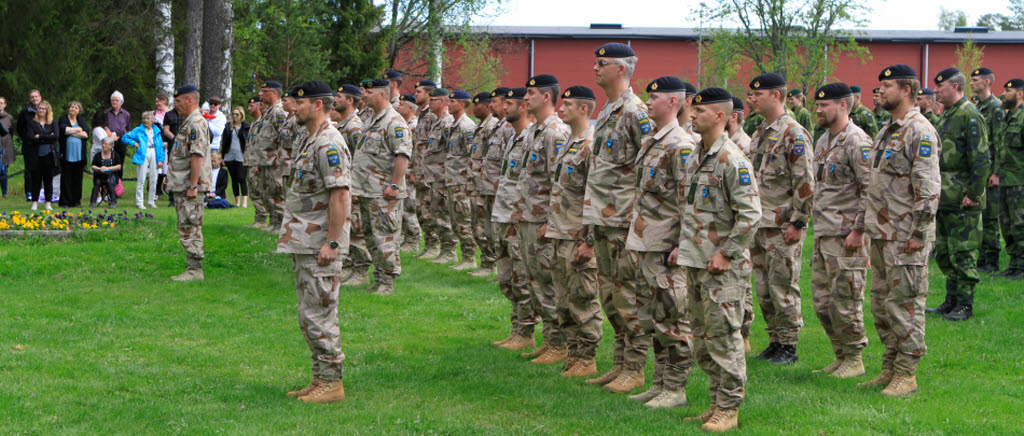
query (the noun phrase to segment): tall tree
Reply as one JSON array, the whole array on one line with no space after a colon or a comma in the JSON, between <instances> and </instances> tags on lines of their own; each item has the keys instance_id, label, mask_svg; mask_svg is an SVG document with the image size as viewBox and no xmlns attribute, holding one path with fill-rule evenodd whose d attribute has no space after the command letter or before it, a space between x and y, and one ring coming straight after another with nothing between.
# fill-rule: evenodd
<instances>
[{"instance_id":1,"label":"tall tree","mask_svg":"<svg viewBox=\"0 0 1024 436\"><path fill-rule=\"evenodd\" d=\"M174 38L172 28L172 0L157 0L156 6L157 12L156 55L156 91L165 93L169 96L174 94L175 85Z\"/></svg>"},{"instance_id":2,"label":"tall tree","mask_svg":"<svg viewBox=\"0 0 1024 436\"><path fill-rule=\"evenodd\" d=\"M951 31L958 27L967 26L967 17L965 12L961 10L948 10L943 7L940 7L939 21L938 25L941 30Z\"/></svg>"},{"instance_id":3,"label":"tall tree","mask_svg":"<svg viewBox=\"0 0 1024 436\"><path fill-rule=\"evenodd\" d=\"M186 5L186 29L185 33L183 61L183 81L200 87L201 75L202 53L204 19L204 0L187 0Z\"/></svg>"},{"instance_id":4,"label":"tall tree","mask_svg":"<svg viewBox=\"0 0 1024 436\"><path fill-rule=\"evenodd\" d=\"M967 76L969 85L970 73L983 65L984 51L984 46L978 46L974 40L969 39L956 48L957 61L954 66L965 75ZM966 86L964 90L966 97L970 98L972 94L971 86Z\"/></svg>"},{"instance_id":5,"label":"tall tree","mask_svg":"<svg viewBox=\"0 0 1024 436\"><path fill-rule=\"evenodd\" d=\"M389 29L378 28L385 13L384 6L374 4L373 0L327 0L326 15L321 19L329 25L325 45L331 51L326 80L335 85L343 83L358 83L361 79L379 76L387 66L384 55L386 42L389 38Z\"/></svg>"},{"instance_id":6,"label":"tall tree","mask_svg":"<svg viewBox=\"0 0 1024 436\"><path fill-rule=\"evenodd\" d=\"M217 96L223 98L225 103L222 110L227 111L231 108L230 104L232 71L231 57L233 40L234 21L231 0L205 0L203 16L202 75L202 96Z\"/></svg>"}]
</instances>

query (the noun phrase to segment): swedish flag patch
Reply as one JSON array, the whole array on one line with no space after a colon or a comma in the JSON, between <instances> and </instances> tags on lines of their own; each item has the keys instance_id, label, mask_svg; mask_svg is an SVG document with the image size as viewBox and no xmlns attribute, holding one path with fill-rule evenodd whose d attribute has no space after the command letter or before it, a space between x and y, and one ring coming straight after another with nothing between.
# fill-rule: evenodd
<instances>
[{"instance_id":1,"label":"swedish flag patch","mask_svg":"<svg viewBox=\"0 0 1024 436\"><path fill-rule=\"evenodd\" d=\"M800 155L804 154L806 143L803 134L797 134L794 139L794 152L796 155Z\"/></svg>"},{"instance_id":2,"label":"swedish flag patch","mask_svg":"<svg viewBox=\"0 0 1024 436\"><path fill-rule=\"evenodd\" d=\"M340 164L340 154L337 148L332 144L330 144L326 153L326 156L328 160L329 165L336 166Z\"/></svg>"},{"instance_id":3,"label":"swedish flag patch","mask_svg":"<svg viewBox=\"0 0 1024 436\"><path fill-rule=\"evenodd\" d=\"M556 140L555 143L555 148L556 154L560 153L561 147L564 143L566 141L562 140Z\"/></svg>"},{"instance_id":4,"label":"swedish flag patch","mask_svg":"<svg viewBox=\"0 0 1024 436\"><path fill-rule=\"evenodd\" d=\"M769 136L768 139L769 143L770 143L773 145L777 143L779 139L780 138L776 137Z\"/></svg>"},{"instance_id":5,"label":"swedish flag patch","mask_svg":"<svg viewBox=\"0 0 1024 436\"><path fill-rule=\"evenodd\" d=\"M395 130L395 136L396 138L400 138L404 137L404 129L401 127L395 127L394 132Z\"/></svg>"},{"instance_id":6,"label":"swedish flag patch","mask_svg":"<svg viewBox=\"0 0 1024 436\"><path fill-rule=\"evenodd\" d=\"M746 186L751 184L751 178L749 170L745 166L741 166L738 170L739 180L740 184Z\"/></svg>"}]
</instances>

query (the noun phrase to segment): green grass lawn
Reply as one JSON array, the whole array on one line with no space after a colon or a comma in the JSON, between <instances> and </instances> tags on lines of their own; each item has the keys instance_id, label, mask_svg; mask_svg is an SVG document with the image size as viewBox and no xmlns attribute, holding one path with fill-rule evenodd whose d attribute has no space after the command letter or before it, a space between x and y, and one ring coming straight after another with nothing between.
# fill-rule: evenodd
<instances>
[{"instance_id":1,"label":"green grass lawn","mask_svg":"<svg viewBox=\"0 0 1024 436\"><path fill-rule=\"evenodd\" d=\"M625 398L559 375L556 367L532 365L515 354L489 345L507 334L509 304L499 293L495 284L406 256L395 296L382 297L343 287L339 303L347 401L331 405L305 405L285 397L286 391L304 386L309 380L309 356L296 323L294 290L288 256L273 254L275 237L242 226L251 222L252 209L213 210L205 214L206 282L181 284L167 280L184 269L184 254L177 241L174 212L161 199L154 223L55 241L32 238L0 241L0 434L453 434L609 434L614 435L699 433L699 425L682 420L708 407L707 376L695 365L688 385L689 407L652 411ZM868 377L844 381L809 373L832 362L827 339L813 312L810 295L810 264L806 259L801 280L805 326L799 347L800 361L788 367L774 367L762 361L749 361L747 397L739 415L742 434L1019 434L1024 412L1024 283L987 277L979 287L974 320L955 324L928 317L928 354L921 362L918 378L920 392L905 399L891 399L855 384L879 373L881 348L866 306L869 343L865 356ZM607 324L597 363L602 372L610 366L612 330ZM945 281L936 266L931 267L931 306L941 302ZM19 194L0 201L0 211L29 210ZM759 312L751 342L758 351L767 344ZM134 182L126 182L127 197L133 196ZM128 198L120 207L135 211Z\"/></svg>"}]
</instances>

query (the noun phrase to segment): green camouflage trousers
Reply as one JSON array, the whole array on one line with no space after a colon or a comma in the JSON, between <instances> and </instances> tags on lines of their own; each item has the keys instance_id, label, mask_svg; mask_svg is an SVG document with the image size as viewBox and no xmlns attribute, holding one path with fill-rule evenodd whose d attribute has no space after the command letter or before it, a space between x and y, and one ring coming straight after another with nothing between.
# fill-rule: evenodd
<instances>
[{"instance_id":1,"label":"green camouflage trousers","mask_svg":"<svg viewBox=\"0 0 1024 436\"><path fill-rule=\"evenodd\" d=\"M865 296L866 274L868 267L868 249L866 245L854 250L847 250L844 246L845 237L837 236L820 236L815 239L811 262L812 266L812 298L815 312L830 341L834 354L838 358L860 355L867 342L863 317L863 304Z\"/></svg>"},{"instance_id":2,"label":"green camouflage trousers","mask_svg":"<svg viewBox=\"0 0 1024 436\"><path fill-rule=\"evenodd\" d=\"M473 223L473 234L477 245L480 249L480 254L481 266L487 268L493 266L495 262L497 248L495 231L495 227L491 220L492 210L495 196L491 195L475 195L473 198L472 213Z\"/></svg>"},{"instance_id":3,"label":"green camouflage trousers","mask_svg":"<svg viewBox=\"0 0 1024 436\"><path fill-rule=\"evenodd\" d=\"M476 249L476 244L473 233L472 214L472 199L465 187L457 186L446 186L446 193L447 207L449 220L451 228L459 242L462 254L464 259L470 259L475 261Z\"/></svg>"},{"instance_id":4,"label":"green camouflage trousers","mask_svg":"<svg viewBox=\"0 0 1024 436\"><path fill-rule=\"evenodd\" d=\"M327 266L320 266L317 262L317 254L292 254L292 265L296 289L298 322L302 334L310 350L312 363L311 367L313 376L330 381L342 380L344 354L340 348L339 330L337 306L340 281L341 263L337 261Z\"/></svg>"},{"instance_id":5,"label":"green camouflage trousers","mask_svg":"<svg viewBox=\"0 0 1024 436\"><path fill-rule=\"evenodd\" d=\"M869 250L872 275L870 291L871 297L871 311L874 318L874 324L884 348L882 370L892 370L903 375L915 375L918 362L926 354L924 305L928 294L928 258L932 243L914 253L903 253L905 241L896 241L872 239Z\"/></svg>"},{"instance_id":6,"label":"green camouflage trousers","mask_svg":"<svg viewBox=\"0 0 1024 436\"><path fill-rule=\"evenodd\" d=\"M258 178L259 189L263 196L266 209L269 216L269 227L272 229L279 229L283 220L284 204L284 190L281 169L277 166L260 166L257 174Z\"/></svg>"},{"instance_id":7,"label":"green camouflage trousers","mask_svg":"<svg viewBox=\"0 0 1024 436\"><path fill-rule=\"evenodd\" d=\"M742 322L744 293L749 281L750 264L745 259L733 262L730 270L715 276L705 269L686 267L687 294L693 339L693 354L698 364L709 375L709 392L712 404L722 409L738 409L745 397L746 365L743 340L739 330Z\"/></svg>"},{"instance_id":8,"label":"green camouflage trousers","mask_svg":"<svg viewBox=\"0 0 1024 436\"><path fill-rule=\"evenodd\" d=\"M202 231L204 208L203 196L198 196L194 199L187 199L184 191L172 192L177 216L177 227L179 235L179 241L186 252L186 260L188 269L202 269L202 264L204 257L204 240Z\"/></svg>"},{"instance_id":9,"label":"green camouflage trousers","mask_svg":"<svg viewBox=\"0 0 1024 436\"><path fill-rule=\"evenodd\" d=\"M252 205L255 212L254 223L266 224L268 215L262 188L259 183L259 178L253 172L253 168L249 167L246 167L247 173L246 178L248 190L248 198Z\"/></svg>"},{"instance_id":10,"label":"green camouflage trousers","mask_svg":"<svg viewBox=\"0 0 1024 436\"><path fill-rule=\"evenodd\" d=\"M382 198L375 198L359 197L359 206L362 223L362 232L366 247L372 257L375 269L374 277L377 283L393 284L395 278L401 274L400 246L401 242L402 214L402 199L387 200Z\"/></svg>"},{"instance_id":11,"label":"green camouflage trousers","mask_svg":"<svg viewBox=\"0 0 1024 436\"><path fill-rule=\"evenodd\" d=\"M421 229L417 215L419 202L417 201L416 190L412 183L407 183L408 195L403 201L403 215L402 219L403 233L403 242L409 244L418 245L421 237Z\"/></svg>"},{"instance_id":12,"label":"green camouflage trousers","mask_svg":"<svg viewBox=\"0 0 1024 436\"><path fill-rule=\"evenodd\" d=\"M597 281L597 264L595 258L582 265L576 265L574 253L578 246L577 241L567 240L554 240L554 259L551 273L555 292L555 303L560 328L566 337L569 356L587 359L594 359L603 334L602 327L603 317L599 300L600 296Z\"/></svg>"},{"instance_id":13,"label":"green camouflage trousers","mask_svg":"<svg viewBox=\"0 0 1024 436\"><path fill-rule=\"evenodd\" d=\"M986 203L982 213L982 239L979 254L979 259L989 262L998 263L1000 253L1002 249L1002 245L1000 237L1000 212L1002 207L1001 188L997 186L986 188Z\"/></svg>"},{"instance_id":14,"label":"green camouflage trousers","mask_svg":"<svg viewBox=\"0 0 1024 436\"><path fill-rule=\"evenodd\" d=\"M623 228L595 225L593 238L595 243L594 248L598 266L598 284L600 289L602 306L615 334L613 345L613 364L624 365L627 369L639 371L644 367L651 338L640 325L636 297L636 273L638 261L635 253L625 248L628 228Z\"/></svg>"},{"instance_id":15,"label":"green camouflage trousers","mask_svg":"<svg viewBox=\"0 0 1024 436\"><path fill-rule=\"evenodd\" d=\"M687 297L685 269L678 265L666 265L668 253L654 252L638 252L637 291L636 298L640 323L646 334L651 336L655 360L653 385L661 385L664 389L674 391L686 386L693 362L690 319Z\"/></svg>"},{"instance_id":16,"label":"green camouflage trousers","mask_svg":"<svg viewBox=\"0 0 1024 436\"><path fill-rule=\"evenodd\" d=\"M542 223L533 223L520 221L517 225L521 252L528 279L528 291L535 311L543 321L542 334L545 344L558 348L566 346L565 336L559 327L558 315L555 305L555 295L551 272L554 247L551 239L546 238L538 239L537 234Z\"/></svg>"},{"instance_id":17,"label":"green camouflage trousers","mask_svg":"<svg viewBox=\"0 0 1024 436\"><path fill-rule=\"evenodd\" d=\"M519 241L517 235L517 225L510 223L498 223L498 247L496 263L499 289L512 305L510 316L512 332L522 336L533 336L534 326L540 321L533 307L527 287L527 276L521 254Z\"/></svg>"},{"instance_id":18,"label":"green camouflage trousers","mask_svg":"<svg viewBox=\"0 0 1024 436\"><path fill-rule=\"evenodd\" d=\"M1003 238L1006 242L1006 249L1010 260L1009 266L1013 268L1024 269L1024 186L1007 186L1001 188L1004 196L1001 206L1002 210L1000 217Z\"/></svg>"},{"instance_id":19,"label":"green camouflage trousers","mask_svg":"<svg viewBox=\"0 0 1024 436\"><path fill-rule=\"evenodd\" d=\"M451 223L451 212L448 205L450 201L446 188L443 183L435 183L430 185L429 193L431 216L434 224L434 228L442 248L442 252L455 249L457 242Z\"/></svg>"},{"instance_id":20,"label":"green camouflage trousers","mask_svg":"<svg viewBox=\"0 0 1024 436\"><path fill-rule=\"evenodd\" d=\"M755 289L770 341L786 345L796 345L798 341L798 334L803 325L801 310L801 296L798 281L801 269L803 237L797 243L790 245L785 242L783 228L759 228L750 249Z\"/></svg>"},{"instance_id":21,"label":"green camouflage trousers","mask_svg":"<svg viewBox=\"0 0 1024 436\"><path fill-rule=\"evenodd\" d=\"M438 246L439 242L436 226L431 204L435 193L431 191L430 187L422 183L415 183L416 196L418 207L416 211L424 241L426 247L434 247Z\"/></svg>"},{"instance_id":22,"label":"green camouflage trousers","mask_svg":"<svg viewBox=\"0 0 1024 436\"><path fill-rule=\"evenodd\" d=\"M358 271L366 271L372 263L370 254L366 247L363 230L363 222L361 216L361 210L358 198L354 198L348 219L350 224L349 249L349 253L344 261L344 265Z\"/></svg>"},{"instance_id":23,"label":"green camouflage trousers","mask_svg":"<svg viewBox=\"0 0 1024 436\"><path fill-rule=\"evenodd\" d=\"M939 210L936 214L936 229L935 256L936 262L947 279L947 288L952 294L947 294L946 299L958 305L973 305L975 286L981 280L977 270L978 252L982 237L981 220L982 211L947 211Z\"/></svg>"}]
</instances>

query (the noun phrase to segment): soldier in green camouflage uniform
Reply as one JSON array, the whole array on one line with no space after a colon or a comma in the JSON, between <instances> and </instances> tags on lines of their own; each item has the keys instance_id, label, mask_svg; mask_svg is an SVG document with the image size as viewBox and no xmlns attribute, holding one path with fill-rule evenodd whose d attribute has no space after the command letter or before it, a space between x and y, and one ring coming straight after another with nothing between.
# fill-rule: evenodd
<instances>
[{"instance_id":1,"label":"soldier in green camouflage uniform","mask_svg":"<svg viewBox=\"0 0 1024 436\"><path fill-rule=\"evenodd\" d=\"M461 262L451 267L457 271L475 269L476 242L474 238L472 224L472 198L475 190L471 188L475 183L474 177L471 171L471 157L474 132L477 126L468 116L465 111L472 97L465 91L457 90L449 95L449 113L453 116L454 120L446 135L447 155L444 165L444 182L447 213L453 232L458 239L462 255Z\"/></svg>"},{"instance_id":2,"label":"soldier in green camouflage uniform","mask_svg":"<svg viewBox=\"0 0 1024 436\"><path fill-rule=\"evenodd\" d=\"M675 77L668 76L657 79L647 85L648 100L647 105L656 127L654 134L645 138L637 158L636 180L637 196L631 216L631 223L626 243L627 249L635 252L638 259L636 297L641 326L651 338L656 360L651 389L629 398L645 403L647 408L670 408L686 405L685 388L693 362L690 342L691 330L687 310L685 270L677 264L667 262L667 255L678 245L681 207L679 186L685 182L684 168L695 146L692 136L679 126L676 114L686 98L684 82Z\"/></svg>"},{"instance_id":3,"label":"soldier in green camouflage uniform","mask_svg":"<svg viewBox=\"0 0 1024 436\"><path fill-rule=\"evenodd\" d=\"M168 159L167 190L172 194L177 214L177 226L180 242L186 252L186 271L170 279L176 281L204 280L202 264L205 257L202 231L203 217L203 197L199 192L209 192L211 185L211 171L209 127L198 108L199 93L197 87L190 85L184 85L175 91L175 107L183 114L188 114L179 129L173 146L170 150Z\"/></svg>"},{"instance_id":4,"label":"soldier in green camouflage uniform","mask_svg":"<svg viewBox=\"0 0 1024 436\"><path fill-rule=\"evenodd\" d=\"M589 159L593 146L593 130L588 121L596 106L594 93L587 87L573 86L564 91L560 116L572 129L566 143L562 146L554 163L550 201L550 211L543 229L547 238L553 240L552 278L555 292L555 304L560 328L567 338L568 357L561 375L567 377L589 377L597 374L595 355L602 336L602 316L597 278L597 263L593 256L582 258L576 256L581 246L594 242L588 235L588 228L583 225L583 207Z\"/></svg>"},{"instance_id":5,"label":"soldier in green camouflage uniform","mask_svg":"<svg viewBox=\"0 0 1024 436\"><path fill-rule=\"evenodd\" d=\"M449 112L449 92L443 88L435 88L430 93L430 111L434 116L433 123L429 128L427 142L422 161L424 172L423 182L429 187L424 192L428 195L423 199L428 203L422 207L430 207L430 219L433 223L440 242L440 253L431 261L435 263L444 264L457 262L456 247L458 242L452 228L450 214L448 205L449 199L445 192L445 162L447 157L448 143L448 136L455 119Z\"/></svg>"},{"instance_id":6,"label":"soldier in green camouflage uniform","mask_svg":"<svg viewBox=\"0 0 1024 436\"><path fill-rule=\"evenodd\" d=\"M794 119L806 130L814 136L817 127L813 117L809 110L805 107L806 101L806 97L801 89L795 89L787 92L787 99L788 107Z\"/></svg>"},{"instance_id":7,"label":"soldier in green camouflage uniform","mask_svg":"<svg viewBox=\"0 0 1024 436\"><path fill-rule=\"evenodd\" d=\"M800 275L805 228L811 214L814 183L810 134L784 111L783 100L786 83L781 75L770 73L756 77L749 85L754 92L753 107L766 118L752 139L754 160L752 171L757 178L763 207L762 220L751 251L755 290L771 344L758 356L774 364L790 364L798 359L796 348L799 330L803 327L800 287L797 283Z\"/></svg>"},{"instance_id":8,"label":"soldier in green camouflage uniform","mask_svg":"<svg viewBox=\"0 0 1024 436\"><path fill-rule=\"evenodd\" d=\"M1000 131L1005 115L1001 108L1002 102L992 94L991 88L995 81L995 75L990 69L982 67L971 72L970 85L973 94L979 101L976 106L985 121L991 160L990 172L994 170L998 151L1003 146L995 141ZM994 272L998 270L999 255L1002 250L999 227L1000 223L1000 213L1002 198L1000 188L992 183L986 183L986 201L982 214L982 239L978 262L978 270L985 272Z\"/></svg>"},{"instance_id":9,"label":"soldier in green camouflage uniform","mask_svg":"<svg viewBox=\"0 0 1024 436\"><path fill-rule=\"evenodd\" d=\"M924 117L934 126L938 126L939 117L933 110L935 103L935 92L928 88L923 88L918 91L918 95L916 98L916 105L919 109Z\"/></svg>"},{"instance_id":10,"label":"soldier in green camouflage uniform","mask_svg":"<svg viewBox=\"0 0 1024 436\"><path fill-rule=\"evenodd\" d=\"M281 234L278 240L277 253L291 253L296 292L299 326L311 353L313 379L305 388L287 393L302 402L325 403L345 400L342 382L344 354L341 350L337 308L342 264L338 256L344 254L348 246L347 216L350 205L349 191L351 170L351 161L345 140L327 117L333 105L332 89L324 82L307 82L297 88L297 116L309 133L295 151Z\"/></svg>"},{"instance_id":11,"label":"soldier in green camouflage uniform","mask_svg":"<svg viewBox=\"0 0 1024 436\"><path fill-rule=\"evenodd\" d=\"M1006 250L1009 257L1009 265L1007 269L994 275L1016 280L1024 279L1024 109L1021 105L1024 101L1024 80L1016 78L1007 82L1003 96L1004 104L1007 109L1004 121L1001 125L998 140L996 164L989 182L1000 187L1003 197L1000 215L1002 235L1006 243Z\"/></svg>"},{"instance_id":12,"label":"soldier in green camouflage uniform","mask_svg":"<svg viewBox=\"0 0 1024 436\"><path fill-rule=\"evenodd\" d=\"M374 116L369 125L365 126L359 140L353 160L352 192L358 199L364 240L375 265L374 274L375 284L367 291L383 295L394 294L394 281L401 273L400 251L403 207L402 203L406 197L405 173L412 150L410 132L404 120L392 106L388 98L388 79L374 79L365 91L367 103L374 111Z\"/></svg>"},{"instance_id":13,"label":"soldier in green camouflage uniform","mask_svg":"<svg viewBox=\"0 0 1024 436\"><path fill-rule=\"evenodd\" d=\"M865 211L865 231L870 239L871 287L871 309L875 326L885 350L882 355L882 372L874 379L860 385L869 387L886 386L882 394L893 396L908 395L917 390L916 376L917 364L926 352L924 306L928 291L928 255L935 238L935 215L939 202L940 189L939 158L942 146L937 132L914 105L914 98L920 86L916 71L906 65L893 65L879 73L881 102L892 117L876 137L868 160L871 167Z\"/></svg>"},{"instance_id":14,"label":"soldier in green camouflage uniform","mask_svg":"<svg viewBox=\"0 0 1024 436\"><path fill-rule=\"evenodd\" d=\"M363 237L362 221L359 209L358 200L353 188L353 204L348 218L350 231L348 255L345 259L344 264L349 271L348 276L341 281L343 286L360 286L369 284L368 270L372 260ZM356 151L364 126L356 112L356 107L362 99L363 94L360 88L353 85L343 85L338 92L338 96L335 100L335 110L340 113L341 119L336 126L345 139L351 156L356 156Z\"/></svg>"},{"instance_id":15,"label":"soldier in green camouflage uniform","mask_svg":"<svg viewBox=\"0 0 1024 436\"><path fill-rule=\"evenodd\" d=\"M935 245L935 258L946 279L946 300L937 308L926 312L943 314L946 320L966 320L972 316L974 291L979 279L977 268L977 259L981 238L981 213L986 202L985 189L991 169L986 122L975 106L964 97L965 76L953 67L940 72L935 79L937 97L946 107L938 125L937 130L942 142L940 161L942 188L936 219L937 227L937 237Z\"/></svg>"},{"instance_id":16,"label":"soldier in green camouflage uniform","mask_svg":"<svg viewBox=\"0 0 1024 436\"><path fill-rule=\"evenodd\" d=\"M870 169L868 160L873 140L849 119L849 108L852 104L852 93L845 83L832 83L818 89L815 103L821 128L827 132L817 144L814 163L816 186L813 205L814 241L812 260L812 296L815 312L830 341L835 359L829 366L813 372L824 372L840 378L856 377L865 374L862 358L862 350L867 344L863 316L863 306L868 265L868 249L864 232L864 204Z\"/></svg>"},{"instance_id":17,"label":"soldier in green camouflage uniform","mask_svg":"<svg viewBox=\"0 0 1024 436\"><path fill-rule=\"evenodd\" d=\"M493 135L503 125L504 111L500 112L501 119L491 109L491 99L503 97L492 97L492 92L482 92L474 96L474 116L482 120L472 135L470 170L471 174L470 187L472 191L471 206L473 237L480 250L481 266L469 275L476 277L486 277L493 273L496 248L496 241L493 236L493 228L490 217L493 204L495 176L501 171L499 165L493 165L489 172L484 170L488 162L485 159L490 149Z\"/></svg>"},{"instance_id":18,"label":"soldier in green camouflage uniform","mask_svg":"<svg viewBox=\"0 0 1024 436\"><path fill-rule=\"evenodd\" d=\"M430 208L430 204L434 194L427 183L428 175L425 163L426 150L430 142L430 134L437 121L437 116L430 111L429 93L437 88L433 81L423 80L416 83L415 94L416 104L420 106L417 118L417 126L413 133L414 149L410 168L416 191L416 200L419 206L417 210L421 231L423 235L424 249L414 256L420 258L432 258L437 256L440 252L438 233L436 229L436 223Z\"/></svg>"},{"instance_id":19,"label":"soldier in green camouflage uniform","mask_svg":"<svg viewBox=\"0 0 1024 436\"><path fill-rule=\"evenodd\" d=\"M701 415L685 419L703 421L703 430L724 431L738 426L738 409L745 396L746 365L740 327L742 322L744 294L749 285L752 266L749 250L761 221L761 201L751 163L728 138L725 129L732 106L732 96L722 88L706 88L694 100L694 127L703 137L688 159L685 170L687 180L679 186L682 204L681 228L678 246L670 255L668 261L686 267L687 296L693 339L693 353L697 362L709 377L710 407Z\"/></svg>"},{"instance_id":20,"label":"soldier in green camouflage uniform","mask_svg":"<svg viewBox=\"0 0 1024 436\"><path fill-rule=\"evenodd\" d=\"M872 90L873 98L873 107L872 114L875 119L876 131L880 131L885 122L889 120L890 117L888 112L883 108L881 103L880 88L877 87ZM873 136L871 139L873 142Z\"/></svg>"},{"instance_id":21,"label":"soldier in green camouflage uniform","mask_svg":"<svg viewBox=\"0 0 1024 436\"><path fill-rule=\"evenodd\" d=\"M592 226L590 235L595 241L594 249L598 264L598 276L603 309L615 332L612 369L600 377L586 381L591 384L604 385L614 382L623 389L642 386L644 382L643 368L651 339L639 324L636 296L635 279L637 260L634 253L625 248L630 217L636 193L635 182L636 157L642 145L643 138L653 132L653 124L647 115L645 106L628 85L637 60L635 53L629 46L619 43L608 43L596 49L595 70L598 84L602 87L609 100L598 115L594 137L594 149L591 159L584 205L584 224Z\"/></svg>"},{"instance_id":22,"label":"soldier in green camouflage uniform","mask_svg":"<svg viewBox=\"0 0 1024 436\"><path fill-rule=\"evenodd\" d=\"M499 243L496 262L499 288L503 295L512 302L511 317L512 328L509 336L492 344L507 349L517 350L535 346L535 341L533 337L534 327L539 321L527 289L527 275L521 253L513 204L517 201L519 193L517 186L523 165L521 158L525 148L525 138L530 122L524 99L526 87L508 90L505 101L507 124L497 133L502 142L493 145L502 147L502 169L496 188L496 192L491 219L496 224Z\"/></svg>"},{"instance_id":23,"label":"soldier in green camouflage uniform","mask_svg":"<svg viewBox=\"0 0 1024 436\"><path fill-rule=\"evenodd\" d=\"M751 106L750 114L743 123L743 129L746 134L750 136L754 135L759 125L760 126L764 119L761 115L755 112ZM750 107L753 93L748 90L745 101L747 106Z\"/></svg>"},{"instance_id":24,"label":"soldier in green camouflage uniform","mask_svg":"<svg viewBox=\"0 0 1024 436\"><path fill-rule=\"evenodd\" d=\"M854 106L851 110L850 117L853 122L873 139L878 132L878 128L872 112L861 103L861 88L854 85L850 87L853 92L855 102Z\"/></svg>"},{"instance_id":25,"label":"soldier in green camouflage uniform","mask_svg":"<svg viewBox=\"0 0 1024 436\"><path fill-rule=\"evenodd\" d=\"M275 231L279 230L283 214L284 190L280 183L283 183L281 171L282 167L280 132L287 118L280 99L280 86L275 82L268 82L262 87L261 94L263 102L267 106L262 115L251 127L250 132L249 146L257 150L258 156L257 166L252 168L260 191L264 197L265 205L269 218L268 229Z\"/></svg>"}]
</instances>

